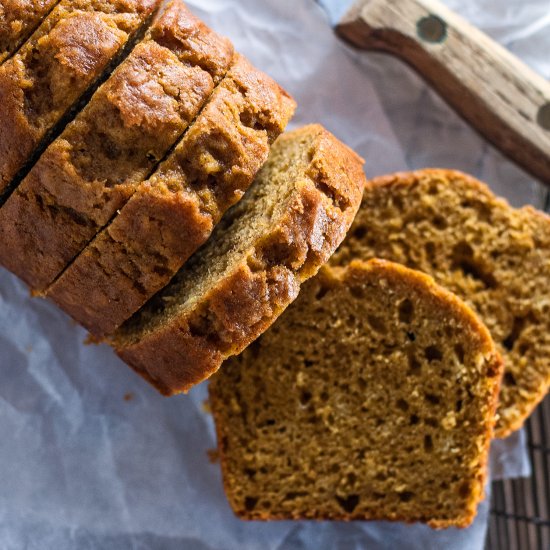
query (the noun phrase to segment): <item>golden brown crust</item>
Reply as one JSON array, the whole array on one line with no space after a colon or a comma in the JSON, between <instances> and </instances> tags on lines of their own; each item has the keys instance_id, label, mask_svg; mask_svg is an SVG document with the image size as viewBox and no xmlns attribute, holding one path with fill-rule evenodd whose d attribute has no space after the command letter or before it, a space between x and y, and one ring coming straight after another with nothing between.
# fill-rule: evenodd
<instances>
[{"instance_id":1,"label":"golden brown crust","mask_svg":"<svg viewBox=\"0 0 550 550\"><path fill-rule=\"evenodd\" d=\"M367 182L367 188L376 187L383 187L396 185L401 186L407 186L412 185L423 178L440 178L444 180L461 182L475 190L481 194L489 197L499 203L509 205L506 201L495 196L487 185L474 177L459 170L434 168L427 168L418 170L398 172L373 178Z\"/></svg>"},{"instance_id":2,"label":"golden brown crust","mask_svg":"<svg viewBox=\"0 0 550 550\"><path fill-rule=\"evenodd\" d=\"M291 318L285 317L279 321L277 333L263 350L263 340L270 335L263 335L246 358L239 357L230 365L231 375L222 370L209 385L210 408L214 417L225 492L235 514L244 520L277 520L300 519L335 520L381 520L428 523L432 528L467 527L474 519L478 503L482 500L487 473L486 468L488 453L495 417L498 390L503 368L502 362L488 331L470 308L454 295L436 284L432 278L399 265L381 260L372 260L366 263L357 260L342 268L322 268L319 274L310 282L302 302L294 304ZM484 356L483 371L479 373L490 392L483 391L483 401L478 404L484 412L483 425L475 428L476 436L482 443L475 458L477 466L472 466L469 494L460 513L451 518L436 519L419 508L414 516L389 512L381 507L364 512L358 511L359 506L352 513L334 509L330 513L317 511L313 501L294 508L288 507L283 511L272 502L276 495L263 493L264 485L255 488L253 479L261 464L271 464L266 445L257 446L250 441L262 441L266 419L270 417L274 429L286 434L291 431L287 423L293 423L292 400L284 404L290 407L289 411L278 410L272 402L262 407L247 401L249 394L244 392L244 380L253 381L264 376L260 367L256 374L251 374L254 362L261 362L265 355L273 352L271 343L297 328L295 319L296 313L311 323L311 331L316 330L314 317L325 314L320 303L313 297L339 286L355 289L361 289L368 278L379 281L380 289L388 287L399 295L416 295L421 297L426 309L433 312L434 319L455 319L461 324L461 332L469 335L470 345ZM313 364L320 360L318 356L308 355L308 342L304 342L303 356L286 355L286 359L292 367L290 378L296 381L291 388L285 389L288 382L283 382L283 393L289 392L299 394L302 363L307 370L307 359ZM326 500L338 489L323 478L323 472L313 470L306 473L313 478L311 492L318 495L313 485L318 481L325 491L321 499ZM273 505L271 510L253 508L248 510L242 492L270 500ZM255 397L277 391L270 384L278 383L280 373L274 360L267 368L273 378L263 381L266 385ZM268 475L273 476L268 485L276 493L276 487L283 482L274 472L262 476L265 484ZM317 452L323 456L330 446L329 442L320 440ZM290 480L282 491L301 491L303 487L293 487ZM360 462L352 471L360 479L363 473ZM262 455L262 463L257 463L252 458L258 453ZM251 409L259 411L251 414L249 423L244 419ZM240 471L242 463L251 468ZM326 372L329 388L333 384ZM310 388L309 400L316 389ZM306 459L299 468L311 463ZM340 317L345 325L348 318ZM251 486L241 490L242 484ZM392 452L388 449L388 462ZM299 476L306 474L299 469ZM336 434L341 435L335 426Z\"/></svg>"},{"instance_id":3,"label":"golden brown crust","mask_svg":"<svg viewBox=\"0 0 550 550\"><path fill-rule=\"evenodd\" d=\"M414 248L422 250L428 241L442 241L447 255L451 255L455 242L465 238L466 233L478 231L479 235L468 239L467 249L474 254L473 272L468 274L470 264L466 265L466 277L459 266L426 262L421 255L414 258L415 266L435 276L437 281L463 297L486 322L504 358L505 375L500 397L499 417L495 431L496 437L505 437L522 426L525 420L547 393L550 385L550 361L545 360L540 350L549 348L546 336L548 329L547 315L543 310L548 299L543 281L550 275L548 260L550 249L550 216L529 206L514 210L506 201L495 196L485 184L459 171L444 169L426 169L413 172L403 172L376 178L368 182L363 205L349 236L331 262L347 261L350 254L359 257L365 253L379 255L391 260L402 261L403 231L412 231L412 227L418 227ZM432 198L429 192L418 198L407 198L417 187L431 181L442 182L462 198L457 204L455 211L471 208L471 215L458 226L448 214L441 216L442 205L431 204L432 199L439 200L435 190ZM376 211L371 211L370 196L374 209L378 196L398 201L397 194L405 200L402 213L395 217L395 224L403 223L408 217L412 220L399 229L387 228L383 230L384 237L374 237L369 228L378 224ZM360 227L370 230L374 249L367 244L368 236L362 241L352 235ZM430 223L430 216L440 225L439 236L421 229L421 223ZM525 351L528 340L538 340L537 350ZM520 336L531 331L538 331L539 336Z\"/></svg>"},{"instance_id":4,"label":"golden brown crust","mask_svg":"<svg viewBox=\"0 0 550 550\"><path fill-rule=\"evenodd\" d=\"M98 81L113 59L148 23L160 0L111 1L99 0L92 2L62 0L48 16L34 34L13 57L0 66L0 102L2 106L0 113L0 195L6 191L12 180L28 160L34 150L48 134L77 103L80 97ZM115 10L120 6L123 11Z\"/></svg>"},{"instance_id":5,"label":"golden brown crust","mask_svg":"<svg viewBox=\"0 0 550 550\"><path fill-rule=\"evenodd\" d=\"M217 370L224 359L238 353L269 327L288 305L296 298L301 283L316 273L342 240L357 210L365 180L361 159L322 127L313 125L283 136L279 140L299 139L300 133L313 133L317 137L309 169L309 179L298 182L284 214L243 256L241 260L189 311L172 317L149 332L139 334L130 341L125 340L122 334L115 333L112 343L120 357L165 395L188 391L193 386L208 377Z\"/></svg>"},{"instance_id":6,"label":"golden brown crust","mask_svg":"<svg viewBox=\"0 0 550 550\"><path fill-rule=\"evenodd\" d=\"M17 50L21 44L25 41L59 0L0 0L0 64Z\"/></svg>"},{"instance_id":7,"label":"golden brown crust","mask_svg":"<svg viewBox=\"0 0 550 550\"><path fill-rule=\"evenodd\" d=\"M216 80L199 66L188 64L191 54L180 56L149 38L140 43L98 91L79 115L48 148L0 212L0 233L8 243L0 253L0 261L37 291L43 291L124 204L195 118L212 93ZM164 35L186 14L195 20L180 2L174 2L154 25L154 29L161 29ZM210 39L216 73L232 51L230 43L217 35ZM195 41L172 42L180 53L183 44L193 48ZM204 55L204 46L199 42L200 54Z\"/></svg>"},{"instance_id":8,"label":"golden brown crust","mask_svg":"<svg viewBox=\"0 0 550 550\"><path fill-rule=\"evenodd\" d=\"M255 273L243 265L220 283L197 309L188 318L176 318L167 326L155 331L137 343L117 350L119 356L162 393L167 396L187 391L216 371L228 354L237 353L257 335L267 328L289 302L296 298L300 285L291 272L282 268L274 268L268 272ZM226 340L230 338L233 345L229 348ZM210 323L215 323L213 330Z\"/></svg>"},{"instance_id":9,"label":"golden brown crust","mask_svg":"<svg viewBox=\"0 0 550 550\"><path fill-rule=\"evenodd\" d=\"M166 285L181 266L206 240L225 211L241 197L268 156L270 144L284 129L294 110L294 102L271 78L256 69L243 57L238 56L233 66L186 135L148 181L144 182L111 223L92 242L47 292L49 297L96 336L110 334L136 311L154 294ZM243 123L253 117L258 117L252 125Z\"/></svg>"},{"instance_id":10,"label":"golden brown crust","mask_svg":"<svg viewBox=\"0 0 550 550\"><path fill-rule=\"evenodd\" d=\"M210 74L217 85L225 76L233 58L234 50L230 41L212 30L206 24L187 9L181 0L178 1L175 7L165 12L163 16L164 21L162 25L156 25L151 29L149 34L150 38L160 45L175 53L181 61L201 68Z\"/></svg>"}]
</instances>

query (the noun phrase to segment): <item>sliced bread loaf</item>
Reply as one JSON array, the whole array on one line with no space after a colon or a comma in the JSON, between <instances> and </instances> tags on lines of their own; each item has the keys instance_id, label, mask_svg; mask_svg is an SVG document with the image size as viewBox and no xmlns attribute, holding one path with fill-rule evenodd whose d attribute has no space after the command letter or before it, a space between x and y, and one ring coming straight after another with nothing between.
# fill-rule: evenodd
<instances>
[{"instance_id":1,"label":"sliced bread loaf","mask_svg":"<svg viewBox=\"0 0 550 550\"><path fill-rule=\"evenodd\" d=\"M47 292L47 296L98 337L112 332L135 312L154 294L165 286L180 267L206 240L224 212L242 196L267 158L270 145L284 129L294 110L295 103L277 84L239 55L226 78L216 90L207 105L181 141L148 181L142 184L116 217L89 245Z\"/></svg>"},{"instance_id":2,"label":"sliced bread loaf","mask_svg":"<svg viewBox=\"0 0 550 550\"><path fill-rule=\"evenodd\" d=\"M164 394L168 395L188 390L215 372L226 358L238 353L266 329L295 298L303 281L316 273L344 238L358 207L365 179L360 158L320 126L312 125L282 136L275 142L269 158L245 196L224 217L209 240L176 275L172 282L117 331L111 341L120 357Z\"/></svg>"},{"instance_id":3,"label":"sliced bread loaf","mask_svg":"<svg viewBox=\"0 0 550 550\"><path fill-rule=\"evenodd\" d=\"M18 49L37 27L59 0L0 0L0 64L4 61Z\"/></svg>"},{"instance_id":4,"label":"sliced bread loaf","mask_svg":"<svg viewBox=\"0 0 550 550\"><path fill-rule=\"evenodd\" d=\"M456 296L436 285L430 277L394 263L375 260L365 263L356 261L344 268L323 268L319 275L306 283L300 295L269 331L236 358L232 358L210 381L210 402L216 425L225 491L236 515L246 519L339 519L394 520L429 523L432 527L465 526L471 523L484 490L487 457L502 369L501 360L488 332L472 311Z\"/></svg>"},{"instance_id":5,"label":"sliced bread loaf","mask_svg":"<svg viewBox=\"0 0 550 550\"><path fill-rule=\"evenodd\" d=\"M0 201L13 189L13 179L32 159L35 148L41 149L48 140L51 133L56 131L79 106L81 101L85 101L104 73L114 66L145 30L161 0L62 0L52 11L32 36L14 56L0 66L0 177Z\"/></svg>"},{"instance_id":6,"label":"sliced bread loaf","mask_svg":"<svg viewBox=\"0 0 550 550\"><path fill-rule=\"evenodd\" d=\"M438 283L459 295L477 312L489 329L504 359L505 373L500 398L496 435L502 438L520 427L536 405L547 393L550 381L550 218L530 207L515 209L493 195L485 185L463 173L447 170L423 170L410 173L401 173L373 180L367 186L360 211L346 240L331 260L332 265L342 265L353 259L385 258L431 274Z\"/></svg>"},{"instance_id":7,"label":"sliced bread loaf","mask_svg":"<svg viewBox=\"0 0 550 550\"><path fill-rule=\"evenodd\" d=\"M129 56L97 91L86 106L47 149L0 211L0 262L26 282L35 291L43 291L124 204L136 189L149 175L195 118L229 68L234 51L228 40L217 35L187 11L180 0L168 5L146 39L135 47Z\"/></svg>"}]
</instances>

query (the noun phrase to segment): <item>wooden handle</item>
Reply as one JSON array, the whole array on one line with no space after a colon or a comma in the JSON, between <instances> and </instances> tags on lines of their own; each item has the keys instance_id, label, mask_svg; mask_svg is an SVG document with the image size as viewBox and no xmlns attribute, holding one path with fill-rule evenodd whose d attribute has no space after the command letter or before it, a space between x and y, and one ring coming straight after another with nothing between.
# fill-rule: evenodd
<instances>
[{"instance_id":1,"label":"wooden handle","mask_svg":"<svg viewBox=\"0 0 550 550\"><path fill-rule=\"evenodd\" d=\"M512 54L436 0L362 0L357 2L337 27L337 32L357 47L366 49L387 51L400 57L419 72L461 116L497 147L526 170L550 186L550 83L530 69Z\"/></svg>"}]
</instances>

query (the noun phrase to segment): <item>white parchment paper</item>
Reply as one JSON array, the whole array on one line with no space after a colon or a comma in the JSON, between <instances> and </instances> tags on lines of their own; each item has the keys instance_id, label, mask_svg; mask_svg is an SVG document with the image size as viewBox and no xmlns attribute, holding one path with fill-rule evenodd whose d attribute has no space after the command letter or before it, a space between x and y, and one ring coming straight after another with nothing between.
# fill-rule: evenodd
<instances>
[{"instance_id":1,"label":"white parchment paper","mask_svg":"<svg viewBox=\"0 0 550 550\"><path fill-rule=\"evenodd\" d=\"M26 287L6 272L0 269L0 549L36 549L189 549L193 550L250 549L482 549L488 510L487 500L481 506L474 526L468 529L434 532L426 527L384 523L293 522L245 523L234 518L224 497L218 464L209 463L207 450L216 447L212 421L201 405L207 393L203 384L186 396L163 399L123 365L106 346L84 346L85 333L48 302L30 298ZM365 156L368 175L424 166L454 166L479 176L515 204L531 203L541 207L545 196L542 187L504 159L465 125L418 77L398 61L379 54L359 54L348 49L333 36L325 12L312 0L189 0L189 4L215 28L231 37L239 49L272 75L297 98L300 107L292 126L318 120ZM550 74L550 4L548 0L473 0L467 3L451 0L447 3L504 44L548 78ZM493 473L499 477L528 474L521 433L493 448Z\"/></svg>"}]
</instances>

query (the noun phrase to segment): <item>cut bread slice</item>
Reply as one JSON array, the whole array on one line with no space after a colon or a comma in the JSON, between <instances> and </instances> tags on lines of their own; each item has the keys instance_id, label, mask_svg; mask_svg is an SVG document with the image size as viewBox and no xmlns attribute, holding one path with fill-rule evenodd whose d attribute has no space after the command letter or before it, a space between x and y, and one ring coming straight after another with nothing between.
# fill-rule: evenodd
<instances>
[{"instance_id":1,"label":"cut bread slice","mask_svg":"<svg viewBox=\"0 0 550 550\"><path fill-rule=\"evenodd\" d=\"M119 356L165 395L186 391L215 372L226 358L238 353L266 329L295 298L303 281L315 274L344 238L358 207L365 179L360 158L320 126L312 125L284 135L275 142L268 160L244 198L225 215L209 240L177 274L170 284L115 333L111 341Z\"/></svg>"},{"instance_id":2,"label":"cut bread slice","mask_svg":"<svg viewBox=\"0 0 550 550\"><path fill-rule=\"evenodd\" d=\"M550 381L550 217L529 207L514 209L504 201L495 197L485 185L463 173L447 170L422 170L410 173L401 173L373 180L366 188L361 208L348 237L331 260L332 265L344 265L351 259L386 258L425 272L433 276L437 282L463 298L479 315L489 329L504 359L505 371L501 393L496 432L498 437L504 437L520 427L539 401L546 395Z\"/></svg>"},{"instance_id":3,"label":"cut bread slice","mask_svg":"<svg viewBox=\"0 0 550 550\"><path fill-rule=\"evenodd\" d=\"M215 418L225 491L235 514L244 519L332 519L393 520L429 523L432 527L467 526L472 521L484 490L487 459L502 368L501 359L486 328L462 301L423 274L389 262L374 260L367 263L355 261L345 268L324 268L317 277L306 283L300 295L273 327L239 356L230 360L210 382L210 405Z\"/></svg>"},{"instance_id":4,"label":"cut bread slice","mask_svg":"<svg viewBox=\"0 0 550 550\"><path fill-rule=\"evenodd\" d=\"M59 0L0 0L0 64L14 53L34 31Z\"/></svg>"},{"instance_id":5,"label":"cut bread slice","mask_svg":"<svg viewBox=\"0 0 550 550\"><path fill-rule=\"evenodd\" d=\"M35 158L55 133L88 98L101 79L128 51L143 34L161 0L62 0L52 11L36 31L14 56L0 66L0 178L0 201L4 200L17 184L22 172Z\"/></svg>"},{"instance_id":6,"label":"cut bread slice","mask_svg":"<svg viewBox=\"0 0 550 550\"><path fill-rule=\"evenodd\" d=\"M149 180L143 183L114 219L75 260L45 294L97 337L111 333L168 283L179 268L206 240L224 212L242 196L267 158L270 145L284 129L294 110L294 101L270 78L250 65L247 60L239 56L229 73L185 136Z\"/></svg>"},{"instance_id":7,"label":"cut bread slice","mask_svg":"<svg viewBox=\"0 0 550 550\"><path fill-rule=\"evenodd\" d=\"M168 152L193 121L229 68L233 57L233 48L228 40L217 35L187 11L180 0L168 5L145 40L137 45L129 56L97 91L86 106L47 149L0 211L0 234L3 245L0 251L0 262L26 282L35 291L43 291L116 213Z\"/></svg>"}]
</instances>

